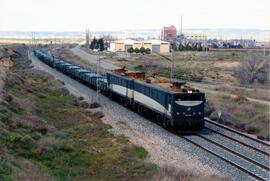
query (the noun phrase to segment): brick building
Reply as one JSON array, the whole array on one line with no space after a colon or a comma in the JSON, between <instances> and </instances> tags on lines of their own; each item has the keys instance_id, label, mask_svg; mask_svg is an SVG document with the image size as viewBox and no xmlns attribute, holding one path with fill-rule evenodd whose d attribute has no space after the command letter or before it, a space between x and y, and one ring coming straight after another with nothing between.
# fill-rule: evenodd
<instances>
[{"instance_id":1,"label":"brick building","mask_svg":"<svg viewBox=\"0 0 270 181\"><path fill-rule=\"evenodd\" d=\"M161 40L165 41L169 41L170 42L174 40L177 36L177 30L175 26L171 26L167 27L163 27L163 29L161 31Z\"/></svg>"}]
</instances>

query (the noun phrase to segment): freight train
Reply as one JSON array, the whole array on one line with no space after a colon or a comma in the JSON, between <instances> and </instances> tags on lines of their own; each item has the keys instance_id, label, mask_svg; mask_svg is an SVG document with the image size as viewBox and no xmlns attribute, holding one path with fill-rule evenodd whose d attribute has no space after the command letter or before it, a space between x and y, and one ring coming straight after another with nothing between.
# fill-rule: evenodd
<instances>
[{"instance_id":1,"label":"freight train","mask_svg":"<svg viewBox=\"0 0 270 181\"><path fill-rule=\"evenodd\" d=\"M94 89L98 89L102 93L110 98L123 104L127 107L138 112L139 113L154 120L163 127L168 127L176 129L180 131L193 131L202 129L204 126L204 114L205 94L185 84L185 82L174 82L158 81L147 78L143 72L132 72L122 69L116 70L113 72L99 73L92 69L86 69L81 67L54 57L38 49L34 51L34 55L40 60L46 64Z\"/></svg>"}]
</instances>

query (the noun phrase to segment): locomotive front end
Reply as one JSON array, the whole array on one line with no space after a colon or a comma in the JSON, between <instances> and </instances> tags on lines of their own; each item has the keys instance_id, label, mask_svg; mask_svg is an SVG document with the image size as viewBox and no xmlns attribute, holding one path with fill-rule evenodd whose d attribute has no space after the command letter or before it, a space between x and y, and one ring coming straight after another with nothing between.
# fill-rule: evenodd
<instances>
[{"instance_id":1,"label":"locomotive front end","mask_svg":"<svg viewBox=\"0 0 270 181\"><path fill-rule=\"evenodd\" d=\"M182 130L199 130L203 128L204 126L204 112L205 94L198 91L198 90L193 89L191 90L187 90L183 92L179 93L172 94L171 113L172 120L174 127L178 128Z\"/></svg>"}]
</instances>

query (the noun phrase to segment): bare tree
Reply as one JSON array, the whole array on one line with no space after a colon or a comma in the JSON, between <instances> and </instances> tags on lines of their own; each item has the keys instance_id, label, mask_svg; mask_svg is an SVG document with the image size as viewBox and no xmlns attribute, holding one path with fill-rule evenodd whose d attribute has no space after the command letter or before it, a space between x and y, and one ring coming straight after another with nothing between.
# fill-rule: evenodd
<instances>
[{"instance_id":1,"label":"bare tree","mask_svg":"<svg viewBox=\"0 0 270 181\"><path fill-rule=\"evenodd\" d=\"M234 74L237 78L240 83L245 84L251 84L255 82L264 83L270 82L269 81L269 60L265 59L264 61L259 61L253 56L248 56L244 62L243 60L241 64L234 72Z\"/></svg>"}]
</instances>

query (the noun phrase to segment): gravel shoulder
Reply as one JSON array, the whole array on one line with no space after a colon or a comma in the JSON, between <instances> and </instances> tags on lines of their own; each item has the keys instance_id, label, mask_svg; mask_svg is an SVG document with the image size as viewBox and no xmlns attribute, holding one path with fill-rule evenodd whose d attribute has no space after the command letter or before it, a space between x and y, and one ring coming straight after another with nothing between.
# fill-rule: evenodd
<instances>
[{"instance_id":1,"label":"gravel shoulder","mask_svg":"<svg viewBox=\"0 0 270 181\"><path fill-rule=\"evenodd\" d=\"M49 67L38 60L31 54L30 57L35 68L41 70L45 71L53 75L57 79L62 80L71 93L77 96L83 96L87 100L92 102L94 101L100 103L105 116L103 119L104 122L112 126L112 132L116 134L122 134L128 137L132 143L139 145L145 148L149 153L148 161L158 164L160 166L170 165L183 170L191 170L195 173L207 176L212 175L218 175L222 177L227 177L233 180L249 180L250 178L244 173L238 170L234 167L190 144L184 140L154 124L135 113L112 101L106 97L102 95L97 96L96 92Z\"/></svg>"}]
</instances>

